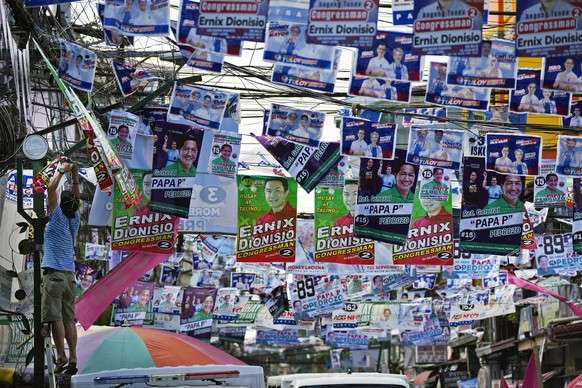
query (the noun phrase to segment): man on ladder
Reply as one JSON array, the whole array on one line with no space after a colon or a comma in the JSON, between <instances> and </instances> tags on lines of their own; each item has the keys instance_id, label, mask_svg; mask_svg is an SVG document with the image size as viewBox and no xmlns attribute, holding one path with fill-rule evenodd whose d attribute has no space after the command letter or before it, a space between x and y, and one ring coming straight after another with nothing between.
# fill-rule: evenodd
<instances>
[{"instance_id":1,"label":"man on ladder","mask_svg":"<svg viewBox=\"0 0 582 388\"><path fill-rule=\"evenodd\" d=\"M55 373L75 374L77 361L76 347L77 339L77 333L75 325L75 303L76 286L74 256L74 246L80 223L80 216L78 212L80 195L78 165L65 162L57 171L48 185L48 206L49 222L45 231L44 254L41 267L43 271L42 300L42 322L50 324L52 328L52 334L56 349L57 356L54 368ZM61 193L59 202L57 191L62 176L72 170L73 183L72 190L65 190ZM50 374L52 370L52 352L46 351ZM69 356L65 352L65 338L69 349Z\"/></svg>"}]
</instances>

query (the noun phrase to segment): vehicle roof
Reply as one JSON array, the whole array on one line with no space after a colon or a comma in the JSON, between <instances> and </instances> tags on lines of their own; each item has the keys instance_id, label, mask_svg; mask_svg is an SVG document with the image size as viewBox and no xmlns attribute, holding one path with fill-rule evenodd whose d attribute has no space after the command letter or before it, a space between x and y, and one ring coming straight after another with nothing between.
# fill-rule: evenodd
<instances>
[{"instance_id":1,"label":"vehicle roof","mask_svg":"<svg viewBox=\"0 0 582 388\"><path fill-rule=\"evenodd\" d=\"M363 383L368 383L389 384L408 387L408 383L406 377L403 375L396 375L377 373L370 373L348 374L345 373L341 374L337 374L329 375L323 374L323 376L294 380L291 386L295 388L298 387L326 384L339 385Z\"/></svg>"}]
</instances>

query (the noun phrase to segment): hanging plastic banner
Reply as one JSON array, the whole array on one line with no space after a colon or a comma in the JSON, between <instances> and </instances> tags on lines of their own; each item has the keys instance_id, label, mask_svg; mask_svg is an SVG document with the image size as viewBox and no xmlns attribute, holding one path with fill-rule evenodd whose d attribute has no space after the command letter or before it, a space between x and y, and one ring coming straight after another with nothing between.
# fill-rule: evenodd
<instances>
[{"instance_id":1,"label":"hanging plastic banner","mask_svg":"<svg viewBox=\"0 0 582 388\"><path fill-rule=\"evenodd\" d=\"M515 54L515 42L495 39L491 40L482 40L480 47L480 56L476 57L449 57L447 83L449 84L476 87L493 87L499 89L507 89L511 90L515 88L517 75L517 58Z\"/></svg>"},{"instance_id":2,"label":"hanging plastic banner","mask_svg":"<svg viewBox=\"0 0 582 388\"><path fill-rule=\"evenodd\" d=\"M256 42L264 42L267 17L269 2L260 0L238 0L235 2L228 2L212 0L200 0L199 13L197 28L197 33L202 35L211 36L219 38L235 38L241 40Z\"/></svg>"},{"instance_id":3,"label":"hanging plastic banner","mask_svg":"<svg viewBox=\"0 0 582 388\"><path fill-rule=\"evenodd\" d=\"M355 117L342 117L342 155L352 155L369 157L381 159L393 159L396 145L396 134L397 124L372 122L368 120Z\"/></svg>"},{"instance_id":4,"label":"hanging plastic banner","mask_svg":"<svg viewBox=\"0 0 582 388\"><path fill-rule=\"evenodd\" d=\"M541 81L541 70L537 69L518 69L518 76L515 90L510 92L510 110L519 113L544 114L568 116L570 108L572 94L568 92L558 91L553 91L549 89L540 89Z\"/></svg>"},{"instance_id":5,"label":"hanging plastic banner","mask_svg":"<svg viewBox=\"0 0 582 388\"><path fill-rule=\"evenodd\" d=\"M542 159L541 161L539 175L534 180L534 207L562 207L566 205L566 191L567 179L564 175L559 175L554 172L556 168L556 161L552 159Z\"/></svg>"},{"instance_id":6,"label":"hanging plastic banner","mask_svg":"<svg viewBox=\"0 0 582 388\"><path fill-rule=\"evenodd\" d=\"M104 19L103 24L105 28L119 31L122 35L135 36L162 37L170 35L170 2L167 0L106 0L105 4Z\"/></svg>"},{"instance_id":7,"label":"hanging plastic banner","mask_svg":"<svg viewBox=\"0 0 582 388\"><path fill-rule=\"evenodd\" d=\"M360 47L356 60L356 65L355 74L363 76L376 77L384 79L399 81L420 81L420 76L421 56L413 52L412 45L413 35L409 33L405 33L397 31L378 31L375 37L374 44L374 50L366 50Z\"/></svg>"},{"instance_id":8,"label":"hanging plastic banner","mask_svg":"<svg viewBox=\"0 0 582 388\"><path fill-rule=\"evenodd\" d=\"M412 127L409 132L408 151L406 160L411 163L458 170L459 169L463 151L463 139L464 131L445 129L435 129L416 128Z\"/></svg>"},{"instance_id":9,"label":"hanging plastic banner","mask_svg":"<svg viewBox=\"0 0 582 388\"><path fill-rule=\"evenodd\" d=\"M303 110L277 104L272 104L267 127L267 135L280 137L296 143L313 147L318 147L322 136L325 118L325 114L320 112L309 110Z\"/></svg>"},{"instance_id":10,"label":"hanging plastic banner","mask_svg":"<svg viewBox=\"0 0 582 388\"><path fill-rule=\"evenodd\" d=\"M511 134L500 134L486 133L486 168L490 171L496 171L503 174L513 174L522 176L531 175L538 175L541 156L542 144L542 138L538 136Z\"/></svg>"}]
</instances>

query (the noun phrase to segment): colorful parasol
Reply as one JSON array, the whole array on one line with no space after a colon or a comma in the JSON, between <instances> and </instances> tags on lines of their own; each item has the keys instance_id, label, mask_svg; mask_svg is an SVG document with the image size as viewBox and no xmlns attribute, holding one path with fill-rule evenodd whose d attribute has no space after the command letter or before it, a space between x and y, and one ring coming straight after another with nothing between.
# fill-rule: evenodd
<instances>
[{"instance_id":1,"label":"colorful parasol","mask_svg":"<svg viewBox=\"0 0 582 388\"><path fill-rule=\"evenodd\" d=\"M248 365L227 353L201 341L185 335L165 331L135 327L108 327L92 326L88 331L79 330L77 347L78 359L77 367L79 374L94 373L109 370L116 370L126 368L172 367L198 365Z\"/></svg>"}]
</instances>

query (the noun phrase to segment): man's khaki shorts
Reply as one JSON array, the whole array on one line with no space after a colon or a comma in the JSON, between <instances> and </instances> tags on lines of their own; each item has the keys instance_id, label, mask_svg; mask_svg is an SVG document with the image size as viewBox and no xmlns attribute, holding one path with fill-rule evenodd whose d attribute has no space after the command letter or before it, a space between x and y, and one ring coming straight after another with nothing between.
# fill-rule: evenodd
<instances>
[{"instance_id":1,"label":"man's khaki shorts","mask_svg":"<svg viewBox=\"0 0 582 388\"><path fill-rule=\"evenodd\" d=\"M76 288L75 273L62 271L52 270L48 273L44 269L42 292L42 312L41 317L43 323L61 321L64 323L75 322L75 303Z\"/></svg>"}]
</instances>

